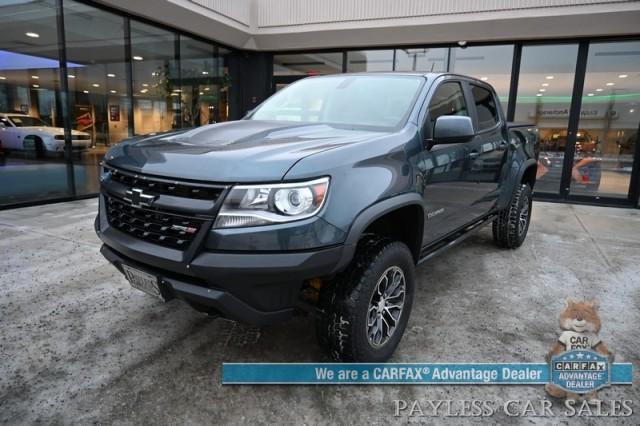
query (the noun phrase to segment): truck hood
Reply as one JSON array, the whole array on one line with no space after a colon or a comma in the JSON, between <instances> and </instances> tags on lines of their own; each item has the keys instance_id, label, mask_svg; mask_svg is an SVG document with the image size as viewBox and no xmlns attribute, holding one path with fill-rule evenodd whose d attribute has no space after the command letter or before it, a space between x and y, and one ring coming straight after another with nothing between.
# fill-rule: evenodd
<instances>
[{"instance_id":1,"label":"truck hood","mask_svg":"<svg viewBox=\"0 0 640 426\"><path fill-rule=\"evenodd\" d=\"M313 154L381 136L387 133L364 130L344 129L325 124L317 124L247 120L205 126L182 132L175 132L140 138L119 144L110 150L105 157L108 164L132 171L159 176L215 182L242 182L279 181L296 162Z\"/></svg>"}]
</instances>

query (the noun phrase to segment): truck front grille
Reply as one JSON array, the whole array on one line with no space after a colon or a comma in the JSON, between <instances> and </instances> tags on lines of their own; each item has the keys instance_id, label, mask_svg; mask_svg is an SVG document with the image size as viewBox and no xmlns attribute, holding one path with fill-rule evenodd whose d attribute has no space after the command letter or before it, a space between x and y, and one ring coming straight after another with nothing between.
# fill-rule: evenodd
<instances>
[{"instance_id":1,"label":"truck front grille","mask_svg":"<svg viewBox=\"0 0 640 426\"><path fill-rule=\"evenodd\" d=\"M182 250L186 250L201 228L204 222L200 219L152 210L133 207L129 204L112 196L105 195L107 219L110 225L123 232L140 239L166 247Z\"/></svg>"},{"instance_id":2,"label":"truck front grille","mask_svg":"<svg viewBox=\"0 0 640 426\"><path fill-rule=\"evenodd\" d=\"M203 199L215 201L218 199L225 187L218 185L210 185L192 182L188 182L182 181L178 182L165 178L160 178L148 175L140 175L114 168L110 166L105 166L106 170L111 172L111 180L126 186L138 188L145 191L143 192L161 195L169 195L188 198L199 199Z\"/></svg>"}]
</instances>

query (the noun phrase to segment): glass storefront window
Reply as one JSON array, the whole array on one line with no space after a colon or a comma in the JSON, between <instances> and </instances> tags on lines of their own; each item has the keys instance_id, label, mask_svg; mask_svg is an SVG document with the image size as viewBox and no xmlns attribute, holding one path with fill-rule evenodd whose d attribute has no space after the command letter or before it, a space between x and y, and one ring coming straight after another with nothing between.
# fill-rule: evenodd
<instances>
[{"instance_id":1,"label":"glass storefront window","mask_svg":"<svg viewBox=\"0 0 640 426\"><path fill-rule=\"evenodd\" d=\"M541 145L538 168L538 180L535 187L536 193L559 193L567 136L567 131L577 57L578 48L577 44L564 44L562 45L542 45L524 46L522 51L515 117L515 121L533 123L538 127Z\"/></svg>"},{"instance_id":2,"label":"glass storefront window","mask_svg":"<svg viewBox=\"0 0 640 426\"><path fill-rule=\"evenodd\" d=\"M215 83L218 71L215 65L215 46L186 37L180 37L180 55L181 109L182 127L195 127L219 121L218 104L219 90Z\"/></svg>"},{"instance_id":3,"label":"glass storefront window","mask_svg":"<svg viewBox=\"0 0 640 426\"><path fill-rule=\"evenodd\" d=\"M394 50L364 50L362 51L351 51L347 53L347 72L360 72L383 71L392 71L394 66Z\"/></svg>"},{"instance_id":4,"label":"glass storefront window","mask_svg":"<svg viewBox=\"0 0 640 426\"><path fill-rule=\"evenodd\" d=\"M478 78L491 84L497 92L503 110L506 113L508 103L513 55L514 45L497 45L495 46L475 46L464 48L452 48L449 70L459 74L469 75Z\"/></svg>"},{"instance_id":5,"label":"glass storefront window","mask_svg":"<svg viewBox=\"0 0 640 426\"><path fill-rule=\"evenodd\" d=\"M216 55L215 59L218 79L218 85L219 91L217 111L218 111L218 121L226 121L230 119L229 112L229 103L231 88L232 88L231 79L229 73L228 59L231 53L229 50L219 47L216 49Z\"/></svg>"},{"instance_id":6,"label":"glass storefront window","mask_svg":"<svg viewBox=\"0 0 640 426\"><path fill-rule=\"evenodd\" d=\"M64 156L64 139L62 125L59 73L57 28L55 2L51 0L44 0L36 2L6 2L0 6L0 79L0 205L71 196L67 165Z\"/></svg>"},{"instance_id":7,"label":"glass storefront window","mask_svg":"<svg viewBox=\"0 0 640 426\"><path fill-rule=\"evenodd\" d=\"M133 69L133 94L134 130L136 135L167 131L174 129L181 128L183 124L178 62L176 56L176 41L177 35L171 32L136 21L131 20L131 42Z\"/></svg>"},{"instance_id":8,"label":"glass storefront window","mask_svg":"<svg viewBox=\"0 0 640 426\"><path fill-rule=\"evenodd\" d=\"M0 3L0 20L3 30L0 34L0 206L95 193L99 191L99 162L110 147L131 136L193 127L228 120L231 83L227 62L231 52L210 42L203 41L130 19L131 63L127 63L126 19L124 15L79 1L65 0L62 8L66 45L60 46L58 40L58 11L54 0ZM62 111L62 102L68 101L72 134L72 155L66 159ZM62 47L66 51L68 93L61 94L61 76L58 53ZM128 79L129 66L133 72L133 80ZM128 96L130 84L133 89L133 97Z\"/></svg>"},{"instance_id":9,"label":"glass storefront window","mask_svg":"<svg viewBox=\"0 0 640 426\"><path fill-rule=\"evenodd\" d=\"M89 136L91 143L89 149L81 151L75 160L76 189L79 194L94 193L99 190L99 162L111 145L118 143L129 136L128 112L130 107L127 95L127 82L125 60L124 18L120 16L74 1L66 0L64 4L65 33L68 67L68 81L71 119L74 132L81 132Z\"/></svg>"},{"instance_id":10,"label":"glass storefront window","mask_svg":"<svg viewBox=\"0 0 640 426\"><path fill-rule=\"evenodd\" d=\"M284 54L280 55L274 55L273 60L273 76L304 76L334 74L342 72L342 53L338 52L331 52L327 53Z\"/></svg>"},{"instance_id":11,"label":"glass storefront window","mask_svg":"<svg viewBox=\"0 0 640 426\"><path fill-rule=\"evenodd\" d=\"M228 91L229 85L227 73L224 66L224 56L229 53L224 49L219 49L210 44L184 36L180 36L180 74L181 92L180 90L182 127L189 128L228 120Z\"/></svg>"},{"instance_id":12,"label":"glass storefront window","mask_svg":"<svg viewBox=\"0 0 640 426\"><path fill-rule=\"evenodd\" d=\"M640 42L592 43L589 50L577 138L570 190L570 194L627 198L629 190L634 154L637 144L640 119Z\"/></svg>"},{"instance_id":13,"label":"glass storefront window","mask_svg":"<svg viewBox=\"0 0 640 426\"><path fill-rule=\"evenodd\" d=\"M422 72L446 72L448 67L447 62L448 52L448 48L406 48L395 50L395 71Z\"/></svg>"}]
</instances>

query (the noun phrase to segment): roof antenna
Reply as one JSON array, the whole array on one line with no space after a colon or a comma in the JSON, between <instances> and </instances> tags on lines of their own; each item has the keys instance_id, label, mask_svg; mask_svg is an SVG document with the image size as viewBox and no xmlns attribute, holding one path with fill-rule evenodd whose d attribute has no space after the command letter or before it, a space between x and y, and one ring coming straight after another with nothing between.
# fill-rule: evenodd
<instances>
[{"instance_id":1,"label":"roof antenna","mask_svg":"<svg viewBox=\"0 0 640 426\"><path fill-rule=\"evenodd\" d=\"M432 73L435 65L435 62L432 62L430 73L431 71Z\"/></svg>"}]
</instances>

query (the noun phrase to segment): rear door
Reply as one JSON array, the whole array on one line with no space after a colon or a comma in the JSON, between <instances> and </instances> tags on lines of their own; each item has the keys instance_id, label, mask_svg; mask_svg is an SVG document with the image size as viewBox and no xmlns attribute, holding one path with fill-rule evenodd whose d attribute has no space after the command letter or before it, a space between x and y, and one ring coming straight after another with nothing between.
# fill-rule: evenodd
<instances>
[{"instance_id":1,"label":"rear door","mask_svg":"<svg viewBox=\"0 0 640 426\"><path fill-rule=\"evenodd\" d=\"M497 199L500 174L504 163L508 145L507 135L504 133L506 128L498 101L493 91L489 87L471 81L464 83L476 134L474 140L468 143L468 151L464 178L469 184L468 189L472 192L469 207L469 222L481 216L490 211Z\"/></svg>"}]
</instances>

